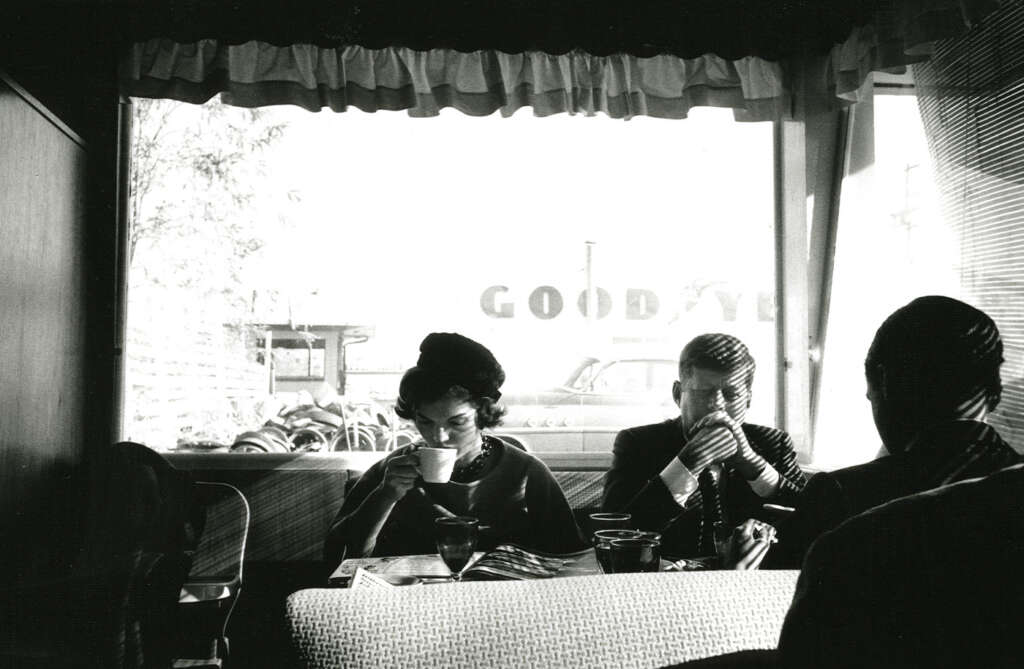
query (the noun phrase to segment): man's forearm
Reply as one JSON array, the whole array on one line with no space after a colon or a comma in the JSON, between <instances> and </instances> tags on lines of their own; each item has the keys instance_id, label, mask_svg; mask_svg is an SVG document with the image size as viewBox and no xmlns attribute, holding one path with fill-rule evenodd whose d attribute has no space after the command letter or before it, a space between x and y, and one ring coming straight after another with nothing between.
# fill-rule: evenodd
<instances>
[{"instance_id":1,"label":"man's forearm","mask_svg":"<svg viewBox=\"0 0 1024 669\"><path fill-rule=\"evenodd\" d=\"M659 531L663 529L674 521L684 512L684 508L678 505L671 492L660 477L656 476L646 483L621 510L631 514L634 524L641 529Z\"/></svg>"},{"instance_id":2,"label":"man's forearm","mask_svg":"<svg viewBox=\"0 0 1024 669\"><path fill-rule=\"evenodd\" d=\"M733 463L735 469L746 481L753 481L759 477L766 467L770 467L769 463L762 457L754 452L748 457L738 460Z\"/></svg>"},{"instance_id":3,"label":"man's forearm","mask_svg":"<svg viewBox=\"0 0 1024 669\"><path fill-rule=\"evenodd\" d=\"M660 472L659 477L677 505L681 508L685 508L687 502L691 496L698 488L698 481L691 470L677 458L673 458L664 469Z\"/></svg>"}]
</instances>

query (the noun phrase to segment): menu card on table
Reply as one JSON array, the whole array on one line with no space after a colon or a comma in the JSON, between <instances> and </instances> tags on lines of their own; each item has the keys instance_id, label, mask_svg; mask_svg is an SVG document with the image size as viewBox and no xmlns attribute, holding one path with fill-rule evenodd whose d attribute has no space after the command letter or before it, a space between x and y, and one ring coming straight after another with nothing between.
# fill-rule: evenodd
<instances>
[{"instance_id":1,"label":"menu card on table","mask_svg":"<svg viewBox=\"0 0 1024 669\"><path fill-rule=\"evenodd\" d=\"M361 568L357 568L354 575L348 585L349 589L386 589L394 587L390 582L379 576L377 576Z\"/></svg>"}]
</instances>

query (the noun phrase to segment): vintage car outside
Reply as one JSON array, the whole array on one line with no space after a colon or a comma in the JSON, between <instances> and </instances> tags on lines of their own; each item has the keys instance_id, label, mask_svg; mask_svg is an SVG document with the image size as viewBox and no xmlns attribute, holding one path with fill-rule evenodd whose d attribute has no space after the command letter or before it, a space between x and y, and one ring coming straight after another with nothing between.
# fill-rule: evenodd
<instances>
[{"instance_id":1,"label":"vintage car outside","mask_svg":"<svg viewBox=\"0 0 1024 669\"><path fill-rule=\"evenodd\" d=\"M509 391L501 399L509 411L497 432L521 438L533 450L539 452L567 451L610 452L616 433L623 428L657 421L677 415L679 410L672 401L671 386L677 375L676 359L645 357L610 359L586 357L572 370L564 384L545 390L530 392Z\"/></svg>"},{"instance_id":2,"label":"vintage car outside","mask_svg":"<svg viewBox=\"0 0 1024 669\"><path fill-rule=\"evenodd\" d=\"M653 422L679 415L671 396L671 384L677 377L677 360L658 357L594 357L585 357L571 368L563 384L539 390L507 388L500 401L508 410L501 425L493 429L496 434L517 440L534 452L610 452L617 432L623 428ZM218 450L245 453L257 452L387 451L420 438L412 422L398 418L393 412L394 396L364 397L363 401L339 396L324 382L311 385L312 390L278 393L262 404L262 426L258 421L239 427L233 442L221 440L179 442L177 450ZM387 388L397 387L400 374L390 372Z\"/></svg>"}]
</instances>

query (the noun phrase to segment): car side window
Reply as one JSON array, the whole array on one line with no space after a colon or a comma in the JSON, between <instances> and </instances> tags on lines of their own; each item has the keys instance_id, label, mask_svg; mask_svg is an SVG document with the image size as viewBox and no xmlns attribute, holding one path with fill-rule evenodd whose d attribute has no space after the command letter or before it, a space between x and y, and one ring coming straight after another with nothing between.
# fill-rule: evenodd
<instances>
[{"instance_id":1,"label":"car side window","mask_svg":"<svg viewBox=\"0 0 1024 669\"><path fill-rule=\"evenodd\" d=\"M631 360L614 362L604 367L593 383L593 392L609 394L667 393L677 375L675 362L668 360Z\"/></svg>"},{"instance_id":2,"label":"car side window","mask_svg":"<svg viewBox=\"0 0 1024 669\"><path fill-rule=\"evenodd\" d=\"M672 360L659 360L650 362L650 382L648 390L654 393L664 393L668 398L673 383L678 379L678 367L676 362Z\"/></svg>"},{"instance_id":3,"label":"car side window","mask_svg":"<svg viewBox=\"0 0 1024 669\"><path fill-rule=\"evenodd\" d=\"M624 361L610 364L604 368L593 384L593 391L600 393L626 394L642 392L646 392L646 369L649 363L638 361Z\"/></svg>"}]
</instances>

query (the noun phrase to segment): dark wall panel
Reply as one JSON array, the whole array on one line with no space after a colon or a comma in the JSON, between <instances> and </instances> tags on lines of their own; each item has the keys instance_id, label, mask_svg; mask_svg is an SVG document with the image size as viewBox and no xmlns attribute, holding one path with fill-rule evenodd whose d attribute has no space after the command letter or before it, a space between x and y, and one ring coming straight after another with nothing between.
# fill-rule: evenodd
<instances>
[{"instance_id":1,"label":"dark wall panel","mask_svg":"<svg viewBox=\"0 0 1024 669\"><path fill-rule=\"evenodd\" d=\"M71 522L54 493L69 482L68 473L82 461L84 453L83 402L85 349L84 276L85 193L87 188L86 153L77 138L11 86L0 80L0 513L3 531L19 548L16 562L22 566L50 564L73 528L60 525Z\"/></svg>"}]
</instances>

